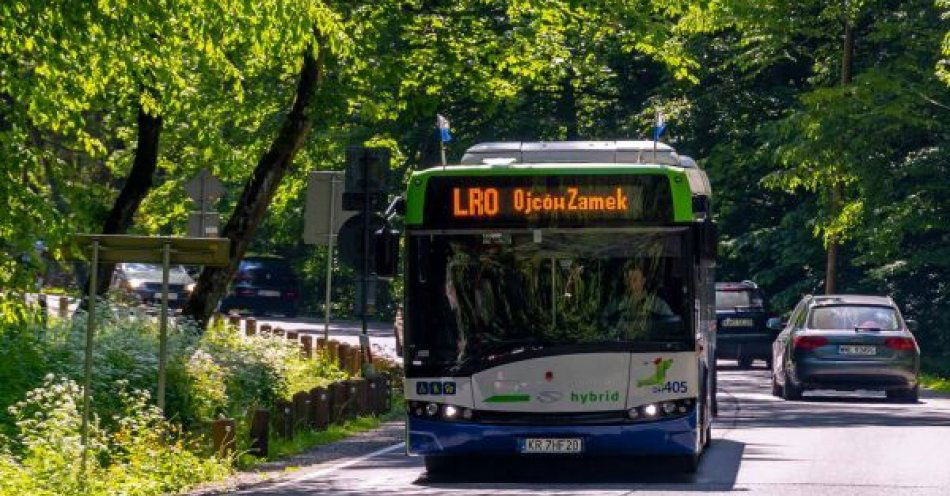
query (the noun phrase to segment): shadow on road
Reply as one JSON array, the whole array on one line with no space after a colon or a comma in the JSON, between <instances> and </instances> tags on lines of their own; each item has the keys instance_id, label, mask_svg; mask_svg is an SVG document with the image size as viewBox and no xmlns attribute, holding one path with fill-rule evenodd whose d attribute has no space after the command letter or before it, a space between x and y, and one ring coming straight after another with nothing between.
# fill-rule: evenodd
<instances>
[{"instance_id":1,"label":"shadow on road","mask_svg":"<svg viewBox=\"0 0 950 496\"><path fill-rule=\"evenodd\" d=\"M750 371L734 372L720 366L720 372L725 372L720 378L720 401L725 402L735 396L735 410L716 420L728 422L728 428L806 428L880 426L913 427L950 426L950 417L943 411L930 408L927 400L913 404L892 403L885 398L881 392L806 391L803 399L798 401L786 401L769 395L770 378L768 371Z\"/></svg>"},{"instance_id":2,"label":"shadow on road","mask_svg":"<svg viewBox=\"0 0 950 496\"><path fill-rule=\"evenodd\" d=\"M661 457L548 458L528 459L515 457L474 460L458 467L453 473L432 477L425 473L414 483L420 486L445 489L457 488L460 482L466 489L481 488L487 491L495 489L551 490L576 488L581 484L585 490L601 488L621 489L627 486L645 484L652 490L703 491L733 491L745 444L730 440L716 439L704 454L699 471L695 474L685 474L678 470L672 460Z\"/></svg>"}]
</instances>

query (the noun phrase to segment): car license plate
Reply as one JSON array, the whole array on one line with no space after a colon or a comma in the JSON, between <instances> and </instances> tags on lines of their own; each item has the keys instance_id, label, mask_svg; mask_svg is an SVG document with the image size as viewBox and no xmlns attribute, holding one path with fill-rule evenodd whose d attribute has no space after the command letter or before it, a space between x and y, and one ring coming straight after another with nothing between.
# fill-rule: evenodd
<instances>
[{"instance_id":1,"label":"car license plate","mask_svg":"<svg viewBox=\"0 0 950 496\"><path fill-rule=\"evenodd\" d=\"M564 454L579 453L583 452L583 439L579 438L526 438L522 440L521 453L551 453Z\"/></svg>"},{"instance_id":2,"label":"car license plate","mask_svg":"<svg viewBox=\"0 0 950 496\"><path fill-rule=\"evenodd\" d=\"M876 347L872 345L839 345L839 354L844 355L863 355L865 356L876 355Z\"/></svg>"},{"instance_id":3,"label":"car license plate","mask_svg":"<svg viewBox=\"0 0 950 496\"><path fill-rule=\"evenodd\" d=\"M752 327L754 324L753 319L747 318L728 318L723 320L723 327Z\"/></svg>"},{"instance_id":4,"label":"car license plate","mask_svg":"<svg viewBox=\"0 0 950 496\"><path fill-rule=\"evenodd\" d=\"M280 291L272 290L259 290L258 293L259 296L268 297L279 297L280 295Z\"/></svg>"}]
</instances>

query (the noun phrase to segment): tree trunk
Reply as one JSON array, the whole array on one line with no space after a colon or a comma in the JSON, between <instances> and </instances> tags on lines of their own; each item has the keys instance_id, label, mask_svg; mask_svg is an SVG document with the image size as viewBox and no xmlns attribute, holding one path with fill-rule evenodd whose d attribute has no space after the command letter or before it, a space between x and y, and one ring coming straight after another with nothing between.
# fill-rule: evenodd
<instances>
[{"instance_id":1,"label":"tree trunk","mask_svg":"<svg viewBox=\"0 0 950 496\"><path fill-rule=\"evenodd\" d=\"M847 18L844 22L844 36L841 65L841 76L840 83L842 87L850 85L852 81L853 57L855 42L853 25ZM827 294L833 294L837 292L837 270L839 247L839 241L832 236L828 241L826 263L825 289ZM832 218L838 216L842 196L841 185L836 182L831 185L830 207Z\"/></svg>"},{"instance_id":2,"label":"tree trunk","mask_svg":"<svg viewBox=\"0 0 950 496\"><path fill-rule=\"evenodd\" d=\"M162 117L150 115L139 106L137 121L137 147L132 167L120 193L116 199L102 228L101 234L124 234L132 224L135 213L153 185L153 177L157 167L159 139L163 123ZM114 269L114 264L100 264L97 285L97 294L103 294L108 290Z\"/></svg>"},{"instance_id":3,"label":"tree trunk","mask_svg":"<svg viewBox=\"0 0 950 496\"><path fill-rule=\"evenodd\" d=\"M324 49L321 45L316 59L309 47L305 53L294 100L291 111L285 118L280 130L269 148L259 160L251 178L247 181L233 213L222 231L221 236L230 240L230 251L229 264L225 267L204 267L196 283L196 287L183 310L183 315L194 319L203 329L223 296L246 251L257 228L264 217L269 204L309 131L312 123L307 113L323 76Z\"/></svg>"},{"instance_id":4,"label":"tree trunk","mask_svg":"<svg viewBox=\"0 0 950 496\"><path fill-rule=\"evenodd\" d=\"M561 81L561 96L559 104L559 109L560 117L566 127L566 140L577 140L579 137L579 132L577 114L577 109L576 94L574 86L574 81L576 74L573 68L569 67L566 74Z\"/></svg>"}]
</instances>

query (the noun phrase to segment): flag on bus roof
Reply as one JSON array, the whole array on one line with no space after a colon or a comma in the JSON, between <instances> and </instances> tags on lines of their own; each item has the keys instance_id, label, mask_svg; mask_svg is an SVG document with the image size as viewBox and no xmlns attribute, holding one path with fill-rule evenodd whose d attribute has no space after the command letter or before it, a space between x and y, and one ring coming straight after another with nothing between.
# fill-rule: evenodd
<instances>
[{"instance_id":1,"label":"flag on bus roof","mask_svg":"<svg viewBox=\"0 0 950 496\"><path fill-rule=\"evenodd\" d=\"M452 139L450 132L450 125L449 120L442 115L437 113L437 127L440 133L440 139L442 143L446 143L451 141Z\"/></svg>"},{"instance_id":2,"label":"flag on bus roof","mask_svg":"<svg viewBox=\"0 0 950 496\"><path fill-rule=\"evenodd\" d=\"M658 141L665 131L666 127L665 117L664 117L663 113L658 111L656 117L655 124L653 128L653 140Z\"/></svg>"}]
</instances>

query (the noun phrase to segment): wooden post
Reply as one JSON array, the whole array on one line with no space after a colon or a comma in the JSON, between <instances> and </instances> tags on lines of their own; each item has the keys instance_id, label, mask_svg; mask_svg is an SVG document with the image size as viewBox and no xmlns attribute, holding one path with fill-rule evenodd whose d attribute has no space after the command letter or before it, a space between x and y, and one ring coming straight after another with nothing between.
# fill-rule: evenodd
<instances>
[{"instance_id":1,"label":"wooden post","mask_svg":"<svg viewBox=\"0 0 950 496\"><path fill-rule=\"evenodd\" d=\"M217 419L212 424L212 430L213 448L216 455L220 458L225 458L230 456L234 453L236 445L235 438L236 431L235 421L232 419Z\"/></svg>"},{"instance_id":2,"label":"wooden post","mask_svg":"<svg viewBox=\"0 0 950 496\"><path fill-rule=\"evenodd\" d=\"M339 381L331 384L333 391L332 400L333 412L331 413L332 421L337 423L341 423L347 419L349 398L349 388L346 381Z\"/></svg>"},{"instance_id":3,"label":"wooden post","mask_svg":"<svg viewBox=\"0 0 950 496\"><path fill-rule=\"evenodd\" d=\"M355 387L355 395L356 397L354 402L355 410L355 414L361 416L366 415L370 413L369 402L369 394L368 381L364 378L352 379L353 384Z\"/></svg>"},{"instance_id":4,"label":"wooden post","mask_svg":"<svg viewBox=\"0 0 950 496\"><path fill-rule=\"evenodd\" d=\"M359 414L359 389L358 380L353 379L346 381L347 398L346 407L345 409L347 418L353 418Z\"/></svg>"},{"instance_id":5,"label":"wooden post","mask_svg":"<svg viewBox=\"0 0 950 496\"><path fill-rule=\"evenodd\" d=\"M359 348L353 347L355 348L350 348L350 357L348 364L348 368L350 375L354 376L359 375L362 362L363 360L363 354Z\"/></svg>"},{"instance_id":6,"label":"wooden post","mask_svg":"<svg viewBox=\"0 0 950 496\"><path fill-rule=\"evenodd\" d=\"M338 360L339 352L339 347L340 343L336 341L332 340L327 342L327 359L330 364L334 363Z\"/></svg>"},{"instance_id":7,"label":"wooden post","mask_svg":"<svg viewBox=\"0 0 950 496\"><path fill-rule=\"evenodd\" d=\"M285 439L290 439L293 435L293 422L292 415L293 411L292 404L284 400L276 400L275 405L274 417L276 432L277 430L278 435Z\"/></svg>"},{"instance_id":8,"label":"wooden post","mask_svg":"<svg viewBox=\"0 0 950 496\"><path fill-rule=\"evenodd\" d=\"M302 429L307 427L310 407L310 396L309 392L299 392L294 394L292 402L293 404L293 428L296 430Z\"/></svg>"},{"instance_id":9,"label":"wooden post","mask_svg":"<svg viewBox=\"0 0 950 496\"><path fill-rule=\"evenodd\" d=\"M326 429L329 424L330 418L330 410L329 395L327 389L322 387L317 387L310 390L310 416L309 418L311 427L317 429Z\"/></svg>"},{"instance_id":10,"label":"wooden post","mask_svg":"<svg viewBox=\"0 0 950 496\"><path fill-rule=\"evenodd\" d=\"M287 331L286 334L286 338L290 341L297 341L299 336L299 333L295 331Z\"/></svg>"},{"instance_id":11,"label":"wooden post","mask_svg":"<svg viewBox=\"0 0 950 496\"><path fill-rule=\"evenodd\" d=\"M248 317L245 321L245 332L246 336L252 336L256 334L257 330L257 320L253 317Z\"/></svg>"},{"instance_id":12,"label":"wooden post","mask_svg":"<svg viewBox=\"0 0 950 496\"><path fill-rule=\"evenodd\" d=\"M313 337L309 335L304 335L300 337L301 345L301 352L303 357L310 360L313 356Z\"/></svg>"},{"instance_id":13,"label":"wooden post","mask_svg":"<svg viewBox=\"0 0 950 496\"><path fill-rule=\"evenodd\" d=\"M316 349L318 353L322 352L327 349L327 341L326 339L322 337L318 337L316 341Z\"/></svg>"},{"instance_id":14,"label":"wooden post","mask_svg":"<svg viewBox=\"0 0 950 496\"><path fill-rule=\"evenodd\" d=\"M235 327L235 329L240 330L241 316L238 314L230 314L228 318L229 322L230 325Z\"/></svg>"},{"instance_id":15,"label":"wooden post","mask_svg":"<svg viewBox=\"0 0 950 496\"><path fill-rule=\"evenodd\" d=\"M61 295L58 301L58 317L61 319L67 319L69 315L69 300L67 296Z\"/></svg>"},{"instance_id":16,"label":"wooden post","mask_svg":"<svg viewBox=\"0 0 950 496\"><path fill-rule=\"evenodd\" d=\"M344 371L348 371L348 363L350 351L350 346L345 343L339 343L338 347L337 356L337 363L340 369Z\"/></svg>"},{"instance_id":17,"label":"wooden post","mask_svg":"<svg viewBox=\"0 0 950 496\"><path fill-rule=\"evenodd\" d=\"M254 455L260 457L264 457L268 456L269 451L270 413L265 409L257 409L254 413L250 428L251 448L249 452Z\"/></svg>"}]
</instances>

